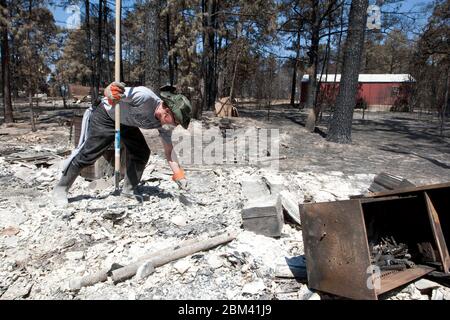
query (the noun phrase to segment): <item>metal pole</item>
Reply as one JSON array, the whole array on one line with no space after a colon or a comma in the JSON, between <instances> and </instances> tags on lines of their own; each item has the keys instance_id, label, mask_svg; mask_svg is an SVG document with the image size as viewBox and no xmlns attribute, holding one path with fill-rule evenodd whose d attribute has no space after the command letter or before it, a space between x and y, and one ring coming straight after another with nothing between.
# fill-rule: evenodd
<instances>
[{"instance_id":1,"label":"metal pole","mask_svg":"<svg viewBox=\"0 0 450 320\"><path fill-rule=\"evenodd\" d=\"M121 54L121 19L121 0L116 0L116 18L115 51L115 82L121 82L120 74ZM115 106L115 188L116 192L119 191L120 171L120 149L121 145L120 140L120 105L117 103Z\"/></svg>"}]
</instances>

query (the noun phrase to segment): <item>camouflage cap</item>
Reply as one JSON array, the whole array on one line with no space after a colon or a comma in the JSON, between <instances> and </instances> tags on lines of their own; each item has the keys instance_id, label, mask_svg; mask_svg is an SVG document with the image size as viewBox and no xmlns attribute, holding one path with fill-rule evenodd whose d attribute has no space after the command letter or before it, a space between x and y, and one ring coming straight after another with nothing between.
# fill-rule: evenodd
<instances>
[{"instance_id":1,"label":"camouflage cap","mask_svg":"<svg viewBox=\"0 0 450 320\"><path fill-rule=\"evenodd\" d=\"M160 95L163 101L169 108L173 113L178 123L182 125L183 128L187 129L189 125L191 119L192 107L190 101L184 95L172 93L168 91L161 91Z\"/></svg>"}]
</instances>

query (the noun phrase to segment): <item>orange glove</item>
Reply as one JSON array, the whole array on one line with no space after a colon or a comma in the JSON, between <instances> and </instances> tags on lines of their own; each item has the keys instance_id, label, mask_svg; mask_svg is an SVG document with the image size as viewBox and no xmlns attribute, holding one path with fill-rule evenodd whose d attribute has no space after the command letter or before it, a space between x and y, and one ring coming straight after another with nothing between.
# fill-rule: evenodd
<instances>
[{"instance_id":1,"label":"orange glove","mask_svg":"<svg viewBox=\"0 0 450 320\"><path fill-rule=\"evenodd\" d=\"M172 178L173 182L174 180L175 182L186 178L185 175L185 173L183 169L180 169L179 171L173 174Z\"/></svg>"},{"instance_id":2,"label":"orange glove","mask_svg":"<svg viewBox=\"0 0 450 320\"><path fill-rule=\"evenodd\" d=\"M186 191L188 190L188 185L187 180L185 176L185 173L183 169L180 169L178 172L174 173L173 177L172 175L172 180L175 181L180 189Z\"/></svg>"},{"instance_id":3,"label":"orange glove","mask_svg":"<svg viewBox=\"0 0 450 320\"><path fill-rule=\"evenodd\" d=\"M113 82L106 88L104 94L107 98L110 105L113 105L119 102L124 96L125 88L125 83Z\"/></svg>"}]
</instances>

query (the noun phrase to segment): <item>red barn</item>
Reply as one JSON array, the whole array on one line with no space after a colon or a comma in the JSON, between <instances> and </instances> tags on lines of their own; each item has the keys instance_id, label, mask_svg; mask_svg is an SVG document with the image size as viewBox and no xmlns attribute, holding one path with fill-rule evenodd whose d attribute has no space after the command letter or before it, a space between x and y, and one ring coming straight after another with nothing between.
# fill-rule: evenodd
<instances>
[{"instance_id":1,"label":"red barn","mask_svg":"<svg viewBox=\"0 0 450 320\"><path fill-rule=\"evenodd\" d=\"M408 107L409 98L411 94L412 84L416 81L408 74L359 74L359 87L356 107L361 107L365 105L369 111L388 111L394 108L400 110ZM318 97L320 103L326 105L333 105L337 96L341 74L325 74L321 76L318 74L317 79L320 83L320 93ZM305 75L302 80L301 89L301 103L306 103L309 87L309 76Z\"/></svg>"}]
</instances>

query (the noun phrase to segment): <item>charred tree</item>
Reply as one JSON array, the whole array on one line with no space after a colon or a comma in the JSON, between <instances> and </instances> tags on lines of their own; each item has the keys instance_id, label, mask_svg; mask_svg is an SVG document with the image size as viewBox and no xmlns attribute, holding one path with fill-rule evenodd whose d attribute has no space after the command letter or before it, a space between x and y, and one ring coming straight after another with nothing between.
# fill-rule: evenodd
<instances>
[{"instance_id":1,"label":"charred tree","mask_svg":"<svg viewBox=\"0 0 450 320\"><path fill-rule=\"evenodd\" d=\"M333 83L333 92L335 91L336 85L337 75L340 69L341 65L341 60L340 58L341 54L341 50L342 38L344 27L344 3L341 4L340 21L340 27L337 45L337 50L335 62L335 69Z\"/></svg>"},{"instance_id":2,"label":"charred tree","mask_svg":"<svg viewBox=\"0 0 450 320\"><path fill-rule=\"evenodd\" d=\"M325 56L322 63L322 68L320 74L322 75L326 74L325 78L326 77L325 81L328 81L328 72L330 56L331 46L331 16L328 20L328 35L326 47L325 52ZM322 117L323 110L324 104L323 106L323 101L319 101L319 97L320 89L316 91L316 95L314 99L314 109L316 113L316 119L317 121L317 116L319 113L319 117L318 121L321 121ZM321 76L318 83L318 87L321 88L322 86L322 78Z\"/></svg>"},{"instance_id":3,"label":"charred tree","mask_svg":"<svg viewBox=\"0 0 450 320\"><path fill-rule=\"evenodd\" d=\"M29 98L30 116L30 120L32 129L32 133L37 131L35 121L35 116L33 106L33 95L34 91L37 87L33 80L32 70L30 65L28 77L28 92ZM32 4L33 6L32 0L29 0L28 5L28 17L29 21L33 21L32 18ZM30 47L33 47L31 38L30 34L30 30L28 30L27 33L27 42ZM33 51L32 53L31 48L28 49L31 50L27 52L29 55L27 60L31 61L33 56Z\"/></svg>"},{"instance_id":4,"label":"charred tree","mask_svg":"<svg viewBox=\"0 0 450 320\"><path fill-rule=\"evenodd\" d=\"M440 130L440 134L441 136L443 135L445 120L447 112L447 109L450 101L449 100L449 95L450 79L449 74L450 70L449 68L446 72L445 91L445 93L443 105L442 107L440 116L441 116Z\"/></svg>"},{"instance_id":5,"label":"charred tree","mask_svg":"<svg viewBox=\"0 0 450 320\"><path fill-rule=\"evenodd\" d=\"M106 45L105 49L106 63L106 71L107 73L106 80L109 83L113 82L112 81L112 70L110 60L110 52L111 54L110 45L110 40L109 33L108 20L109 10L107 1L105 1L104 6L104 12L103 16L104 18L104 28L106 35Z\"/></svg>"},{"instance_id":6,"label":"charred tree","mask_svg":"<svg viewBox=\"0 0 450 320\"><path fill-rule=\"evenodd\" d=\"M230 96L230 100L233 104L233 100L235 96L235 85L236 81L237 71L239 60L240 49L241 45L240 46L240 41L242 30L242 25L238 22L236 29L236 43L233 70L232 79L229 96Z\"/></svg>"},{"instance_id":7,"label":"charred tree","mask_svg":"<svg viewBox=\"0 0 450 320\"><path fill-rule=\"evenodd\" d=\"M317 99L320 91L320 83L321 79L317 79L319 64L319 44L320 44L322 24L325 19L332 20L332 14L339 6L336 0L330 0L327 5L325 11L321 12L320 7L320 1L314 0L313 3L311 18L311 45L309 53L310 63L313 75L310 79L310 90L308 91L307 102L307 107L310 109L306 123L306 129L312 133L315 129L315 128L320 109L317 103ZM324 63L327 58L326 56L324 59ZM320 77L322 76L323 70L322 71ZM328 36L330 36L329 32Z\"/></svg>"},{"instance_id":8,"label":"charred tree","mask_svg":"<svg viewBox=\"0 0 450 320\"><path fill-rule=\"evenodd\" d=\"M1 53L2 75L2 91L3 95L4 115L4 123L10 123L14 122L13 115L11 93L10 68L10 58L9 47L8 32L7 17L2 16L7 13L6 12L7 7L6 0L0 0L1 18Z\"/></svg>"},{"instance_id":9,"label":"charred tree","mask_svg":"<svg viewBox=\"0 0 450 320\"><path fill-rule=\"evenodd\" d=\"M175 82L175 72L174 65L173 61L174 57L171 53L171 50L173 46L171 32L171 16L169 11L166 16L166 33L167 47L168 57L169 77L169 81L171 86L173 86Z\"/></svg>"},{"instance_id":10,"label":"charred tree","mask_svg":"<svg viewBox=\"0 0 450 320\"><path fill-rule=\"evenodd\" d=\"M204 45L203 50L202 64L204 88L203 103L203 110L212 110L215 102L215 75L214 64L215 58L214 56L216 52L215 47L215 31L214 27L216 22L217 2L216 0L202 0L203 20L203 26L204 30L203 35L203 41Z\"/></svg>"},{"instance_id":11,"label":"charred tree","mask_svg":"<svg viewBox=\"0 0 450 320\"><path fill-rule=\"evenodd\" d=\"M98 98L98 94L101 83L102 67L102 63L103 55L102 48L103 26L103 0L99 0L98 16L97 33L97 40L98 44L97 46L96 61L95 86L97 94Z\"/></svg>"},{"instance_id":12,"label":"charred tree","mask_svg":"<svg viewBox=\"0 0 450 320\"><path fill-rule=\"evenodd\" d=\"M121 81L125 81L124 65L123 60L123 28L120 28L120 43L119 41L120 49L120 59L121 63L120 64L120 77ZM123 14L123 5L121 5L120 8L120 16L122 20Z\"/></svg>"},{"instance_id":13,"label":"charred tree","mask_svg":"<svg viewBox=\"0 0 450 320\"><path fill-rule=\"evenodd\" d=\"M308 131L313 132L315 128L316 120L316 111L314 110L315 98L317 94L318 86L317 76L318 72L319 56L320 31L321 23L319 13L319 0L313 0L313 6L311 16L312 25L311 26L311 44L310 49L308 53L309 57L309 64L312 70L310 74L309 84L309 88L308 92L306 105L309 110L309 112L305 127Z\"/></svg>"},{"instance_id":14,"label":"charred tree","mask_svg":"<svg viewBox=\"0 0 450 320\"><path fill-rule=\"evenodd\" d=\"M364 39L367 17L368 0L353 0L350 9L348 33L344 50L343 68L339 91L336 102L336 106L330 124L327 140L330 141L344 144L351 143L351 134L353 115L358 87L358 78L364 44Z\"/></svg>"},{"instance_id":15,"label":"charred tree","mask_svg":"<svg viewBox=\"0 0 450 320\"><path fill-rule=\"evenodd\" d=\"M147 10L146 29L147 39L146 43L145 72L145 85L149 87L157 94L159 94L160 82L160 66L159 55L160 49L159 44L159 37L160 21L159 14L161 10L160 0L147 0Z\"/></svg>"},{"instance_id":16,"label":"charred tree","mask_svg":"<svg viewBox=\"0 0 450 320\"><path fill-rule=\"evenodd\" d=\"M95 69L95 64L93 56L92 43L91 35L90 14L90 0L85 0L85 28L86 38L87 52L89 64L90 72L91 72L90 76L91 98L91 102L93 103L97 100L98 94L98 88L96 88Z\"/></svg>"},{"instance_id":17,"label":"charred tree","mask_svg":"<svg viewBox=\"0 0 450 320\"><path fill-rule=\"evenodd\" d=\"M297 39L295 44L296 54L295 60L293 63L293 72L292 79L291 94L291 98L290 102L291 106L295 106L295 101L297 82L297 71L299 66L300 50L300 33L301 35L300 29L297 35Z\"/></svg>"}]
</instances>

